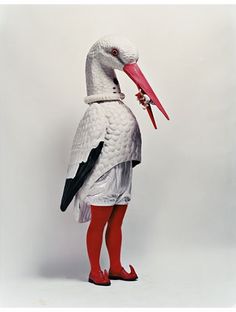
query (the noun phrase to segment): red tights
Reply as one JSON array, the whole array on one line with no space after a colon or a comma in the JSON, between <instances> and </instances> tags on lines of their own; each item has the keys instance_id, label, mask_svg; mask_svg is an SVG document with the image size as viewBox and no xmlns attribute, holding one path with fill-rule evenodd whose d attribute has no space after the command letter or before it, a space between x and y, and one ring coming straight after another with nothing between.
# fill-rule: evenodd
<instances>
[{"instance_id":1,"label":"red tights","mask_svg":"<svg viewBox=\"0 0 236 312\"><path fill-rule=\"evenodd\" d=\"M95 206L91 205L91 220L87 232L86 242L87 244L87 250L89 258L91 268L91 272L96 272L101 269L100 266L100 253L102 244L104 228L107 222L107 227L105 235L106 244L108 251L110 263L110 269L113 271L118 271L122 266L120 261L122 234L121 228L123 220L127 207L127 205L103 206Z\"/></svg>"}]
</instances>

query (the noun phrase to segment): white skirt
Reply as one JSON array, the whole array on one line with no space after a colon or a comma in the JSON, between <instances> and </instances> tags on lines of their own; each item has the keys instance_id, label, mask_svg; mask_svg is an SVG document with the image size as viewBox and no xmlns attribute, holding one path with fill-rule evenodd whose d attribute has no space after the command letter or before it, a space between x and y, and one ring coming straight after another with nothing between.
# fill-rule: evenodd
<instances>
[{"instance_id":1,"label":"white skirt","mask_svg":"<svg viewBox=\"0 0 236 312\"><path fill-rule=\"evenodd\" d=\"M131 199L132 175L132 161L128 161L119 164L115 166L100 177L89 190L89 193L83 201L81 201L77 193L75 197L74 204L74 214L76 221L81 223L89 221L91 218L91 205L104 206L122 205L127 204Z\"/></svg>"}]
</instances>

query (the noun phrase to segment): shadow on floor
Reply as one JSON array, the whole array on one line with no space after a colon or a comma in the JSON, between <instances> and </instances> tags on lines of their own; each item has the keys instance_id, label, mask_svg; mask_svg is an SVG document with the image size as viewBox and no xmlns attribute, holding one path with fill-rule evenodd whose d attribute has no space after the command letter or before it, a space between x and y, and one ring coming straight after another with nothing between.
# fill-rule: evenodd
<instances>
[{"instance_id":1,"label":"shadow on floor","mask_svg":"<svg viewBox=\"0 0 236 312\"><path fill-rule=\"evenodd\" d=\"M80 263L73 261L62 262L56 261L52 263L46 263L40 267L38 271L38 275L41 277L50 278L54 279L59 278L78 280L83 282L87 282L88 280L89 269L88 265L85 261L80 261Z\"/></svg>"}]
</instances>

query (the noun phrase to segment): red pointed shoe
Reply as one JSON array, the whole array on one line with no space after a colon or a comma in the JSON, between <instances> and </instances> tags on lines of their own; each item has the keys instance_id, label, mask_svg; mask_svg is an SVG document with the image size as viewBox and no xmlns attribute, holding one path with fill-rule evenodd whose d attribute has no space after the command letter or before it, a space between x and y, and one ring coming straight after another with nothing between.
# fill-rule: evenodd
<instances>
[{"instance_id":1,"label":"red pointed shoe","mask_svg":"<svg viewBox=\"0 0 236 312\"><path fill-rule=\"evenodd\" d=\"M109 270L109 276L108 274L109 279L114 280L118 280L133 281L137 279L138 277L135 271L133 266L131 265L129 265L130 269L131 269L130 273L126 272L123 266L119 272L111 272L111 270Z\"/></svg>"},{"instance_id":2,"label":"red pointed shoe","mask_svg":"<svg viewBox=\"0 0 236 312\"><path fill-rule=\"evenodd\" d=\"M96 273L94 273L90 272L88 281L91 283L93 283L97 285L106 286L112 285L111 284L111 283L109 279L108 274L105 268L104 272L101 270L100 270Z\"/></svg>"}]
</instances>

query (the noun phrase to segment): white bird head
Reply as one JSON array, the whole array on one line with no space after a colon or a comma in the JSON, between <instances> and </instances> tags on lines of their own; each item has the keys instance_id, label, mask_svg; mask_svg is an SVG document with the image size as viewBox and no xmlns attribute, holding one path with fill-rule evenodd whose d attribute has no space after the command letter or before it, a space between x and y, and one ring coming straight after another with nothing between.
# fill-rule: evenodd
<instances>
[{"instance_id":1,"label":"white bird head","mask_svg":"<svg viewBox=\"0 0 236 312\"><path fill-rule=\"evenodd\" d=\"M112 34L103 37L93 44L88 53L86 63L87 90L89 95L113 92L114 93L120 92L119 84L114 71L116 69L123 71L132 79L142 93L147 95L168 120L169 118L153 90L137 64L138 58L139 58L138 51L134 44L124 37L119 35Z\"/></svg>"},{"instance_id":2,"label":"white bird head","mask_svg":"<svg viewBox=\"0 0 236 312\"><path fill-rule=\"evenodd\" d=\"M106 66L113 69L123 70L124 65L132 63L136 63L138 60L138 51L134 44L130 42L127 38L119 35L108 35L103 37L94 44L90 49L87 57L90 58L96 59L101 65Z\"/></svg>"}]
</instances>

